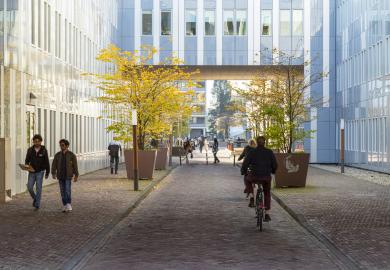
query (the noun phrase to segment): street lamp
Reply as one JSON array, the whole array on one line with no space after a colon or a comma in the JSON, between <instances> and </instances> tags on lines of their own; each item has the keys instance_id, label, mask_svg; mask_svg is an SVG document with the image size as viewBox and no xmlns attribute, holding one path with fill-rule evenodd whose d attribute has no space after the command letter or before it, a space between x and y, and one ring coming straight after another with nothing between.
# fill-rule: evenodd
<instances>
[{"instance_id":1,"label":"street lamp","mask_svg":"<svg viewBox=\"0 0 390 270\"><path fill-rule=\"evenodd\" d=\"M341 169L341 173L344 173L344 168L345 150L345 123L343 118L341 119L340 120L340 157Z\"/></svg>"},{"instance_id":2,"label":"street lamp","mask_svg":"<svg viewBox=\"0 0 390 270\"><path fill-rule=\"evenodd\" d=\"M137 133L137 112L134 108L132 111L132 116L133 136L133 158L134 182L134 190L137 191L138 191L139 187L138 178L138 152Z\"/></svg>"}]
</instances>

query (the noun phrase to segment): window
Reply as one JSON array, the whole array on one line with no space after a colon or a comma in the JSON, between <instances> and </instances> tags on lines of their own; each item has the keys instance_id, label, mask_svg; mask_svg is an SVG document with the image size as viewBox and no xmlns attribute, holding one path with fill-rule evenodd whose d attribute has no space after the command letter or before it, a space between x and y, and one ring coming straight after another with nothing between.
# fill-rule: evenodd
<instances>
[{"instance_id":1,"label":"window","mask_svg":"<svg viewBox=\"0 0 390 270\"><path fill-rule=\"evenodd\" d=\"M291 35L291 25L290 27L291 19L291 14L290 10L280 10L280 35L283 36L287 36Z\"/></svg>"},{"instance_id":2,"label":"window","mask_svg":"<svg viewBox=\"0 0 390 270\"><path fill-rule=\"evenodd\" d=\"M152 35L152 11L143 11L142 16L142 35Z\"/></svg>"},{"instance_id":3,"label":"window","mask_svg":"<svg viewBox=\"0 0 390 270\"><path fill-rule=\"evenodd\" d=\"M210 36L215 35L215 11L213 10L205 10L205 19L204 17L205 25L205 34L206 36Z\"/></svg>"},{"instance_id":4,"label":"window","mask_svg":"<svg viewBox=\"0 0 390 270\"><path fill-rule=\"evenodd\" d=\"M161 35L171 35L171 11L162 11L161 14Z\"/></svg>"},{"instance_id":5,"label":"window","mask_svg":"<svg viewBox=\"0 0 390 270\"><path fill-rule=\"evenodd\" d=\"M185 14L186 26L186 35L189 36L195 36L196 34L196 10L186 10Z\"/></svg>"},{"instance_id":6,"label":"window","mask_svg":"<svg viewBox=\"0 0 390 270\"><path fill-rule=\"evenodd\" d=\"M303 34L303 10L293 10L293 35L296 36L302 36Z\"/></svg>"},{"instance_id":7,"label":"window","mask_svg":"<svg viewBox=\"0 0 390 270\"><path fill-rule=\"evenodd\" d=\"M232 10L225 10L224 13L224 34L227 35L234 35L234 11Z\"/></svg>"},{"instance_id":8,"label":"window","mask_svg":"<svg viewBox=\"0 0 390 270\"><path fill-rule=\"evenodd\" d=\"M272 34L272 10L262 10L261 13L261 35L266 36L271 36Z\"/></svg>"},{"instance_id":9,"label":"window","mask_svg":"<svg viewBox=\"0 0 390 270\"><path fill-rule=\"evenodd\" d=\"M247 14L245 10L237 10L236 13L236 34L242 36L246 35L247 33Z\"/></svg>"}]
</instances>

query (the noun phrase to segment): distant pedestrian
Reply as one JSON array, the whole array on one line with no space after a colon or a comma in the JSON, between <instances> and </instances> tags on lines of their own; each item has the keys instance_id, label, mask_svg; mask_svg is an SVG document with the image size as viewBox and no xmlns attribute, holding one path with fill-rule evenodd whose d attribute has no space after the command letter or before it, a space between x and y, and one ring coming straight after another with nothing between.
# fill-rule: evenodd
<instances>
[{"instance_id":1,"label":"distant pedestrian","mask_svg":"<svg viewBox=\"0 0 390 270\"><path fill-rule=\"evenodd\" d=\"M77 182L79 174L76 155L69 150L69 141L65 139L61 139L59 143L61 149L54 157L52 165L52 175L54 179L58 179L59 181L60 190L62 199L63 207L62 212L69 212L73 210L71 205L72 201L71 196L71 189L72 177L74 182Z\"/></svg>"},{"instance_id":2,"label":"distant pedestrian","mask_svg":"<svg viewBox=\"0 0 390 270\"><path fill-rule=\"evenodd\" d=\"M204 152L203 151L204 145L205 144L204 137L202 136L200 137L199 138L199 145L200 153Z\"/></svg>"},{"instance_id":3,"label":"distant pedestrian","mask_svg":"<svg viewBox=\"0 0 390 270\"><path fill-rule=\"evenodd\" d=\"M110 159L110 166L111 174L113 174L115 169L115 174L119 173L118 172L119 160L119 153L120 151L122 155L122 151L121 144L118 142L113 141L111 142L110 142L108 147Z\"/></svg>"},{"instance_id":4,"label":"distant pedestrian","mask_svg":"<svg viewBox=\"0 0 390 270\"><path fill-rule=\"evenodd\" d=\"M214 138L214 142L212 147L212 151L214 156L214 164L219 163L220 163L220 161L218 157L217 158L217 154L219 150L219 144L217 138Z\"/></svg>"},{"instance_id":5,"label":"distant pedestrian","mask_svg":"<svg viewBox=\"0 0 390 270\"><path fill-rule=\"evenodd\" d=\"M38 210L40 208L43 180L44 174L46 179L49 177L50 171L49 157L46 148L42 144L43 139L41 135L37 134L33 136L33 145L28 149L25 160L26 170L29 171L27 187L30 194L33 200L33 207ZM36 190L34 192L34 185Z\"/></svg>"}]
</instances>

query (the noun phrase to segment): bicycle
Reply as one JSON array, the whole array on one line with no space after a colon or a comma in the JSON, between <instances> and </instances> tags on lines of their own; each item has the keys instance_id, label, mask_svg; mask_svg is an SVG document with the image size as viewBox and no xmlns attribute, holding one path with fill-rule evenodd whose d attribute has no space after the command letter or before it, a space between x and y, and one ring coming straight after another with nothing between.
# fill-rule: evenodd
<instances>
[{"instance_id":1,"label":"bicycle","mask_svg":"<svg viewBox=\"0 0 390 270\"><path fill-rule=\"evenodd\" d=\"M263 231L263 223L265 216L265 212L264 195L263 188L261 184L257 184L258 186L256 194L255 207L256 214L257 226L260 232Z\"/></svg>"}]
</instances>

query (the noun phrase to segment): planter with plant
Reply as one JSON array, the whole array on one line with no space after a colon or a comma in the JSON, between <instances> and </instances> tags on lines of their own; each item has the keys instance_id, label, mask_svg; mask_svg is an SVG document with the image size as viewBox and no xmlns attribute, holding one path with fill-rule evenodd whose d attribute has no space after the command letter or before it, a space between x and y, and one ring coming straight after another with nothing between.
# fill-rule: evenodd
<instances>
[{"instance_id":1,"label":"planter with plant","mask_svg":"<svg viewBox=\"0 0 390 270\"><path fill-rule=\"evenodd\" d=\"M321 104L322 100L314 100L307 95L311 85L318 82L324 78L328 74L321 73L311 74L308 76L303 75L303 68L310 64L304 61L301 66L296 66L292 63L297 63L299 59L295 56L289 55L279 51L273 51L278 54L279 68L272 67L272 78L268 80L261 78L257 78L251 81L246 90L236 89L239 94L246 99L247 103L241 108L241 112L247 117L252 131L255 136L262 135L266 137L268 147L274 150L278 163L278 169L275 177L276 187L292 186L297 187L302 187L306 185L306 180L309 161L309 153L303 153L303 149L296 149L295 146L303 143L304 138L310 138L314 130L304 130L303 125L306 122L312 120L310 109Z\"/></svg>"},{"instance_id":2,"label":"planter with plant","mask_svg":"<svg viewBox=\"0 0 390 270\"><path fill-rule=\"evenodd\" d=\"M152 179L156 160L156 150L151 148L149 142L157 134L169 134L174 123L178 117L187 118L191 115L193 108L190 104L194 94L192 90L195 84L191 79L193 72L187 72L178 58L172 57L168 58L156 65L150 65L157 50L151 47L142 47L142 51L127 52L120 49L113 44L101 51L97 59L106 63L110 63L113 68L107 74L93 74L102 92L97 101L105 105L107 117L111 119L111 124L107 127L108 132L113 132L116 140L122 141L126 144L132 143L132 123L131 118L133 109L137 110L137 139L139 151L139 177L148 179ZM133 178L133 160L132 149L125 149L124 153L128 177ZM181 91L185 87L188 91Z\"/></svg>"}]
</instances>

